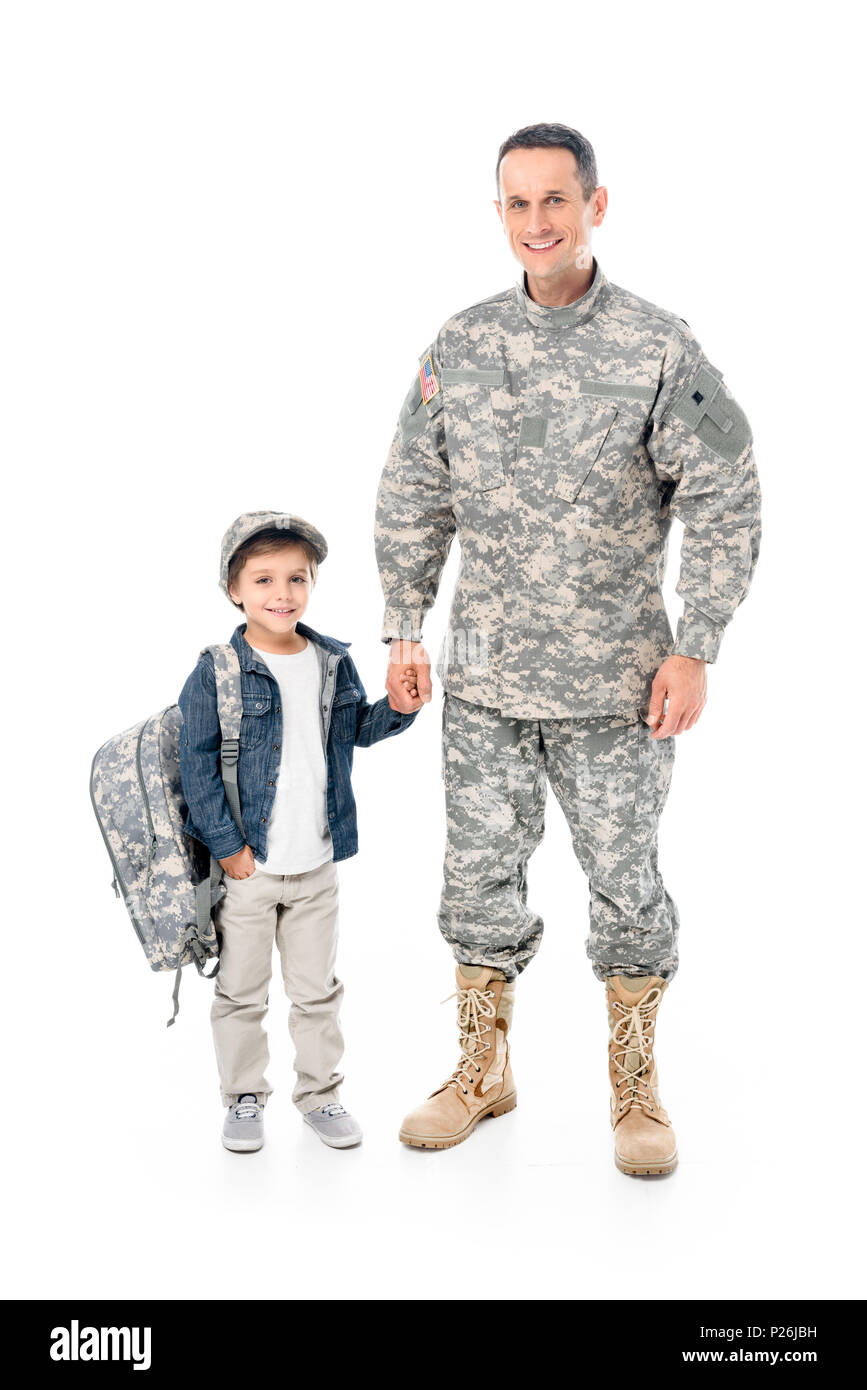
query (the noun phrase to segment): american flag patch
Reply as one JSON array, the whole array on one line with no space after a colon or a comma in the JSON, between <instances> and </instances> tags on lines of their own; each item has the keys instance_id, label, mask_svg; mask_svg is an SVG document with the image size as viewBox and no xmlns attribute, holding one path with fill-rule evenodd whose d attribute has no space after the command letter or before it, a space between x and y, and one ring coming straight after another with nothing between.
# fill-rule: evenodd
<instances>
[{"instance_id":1,"label":"american flag patch","mask_svg":"<svg viewBox=\"0 0 867 1390\"><path fill-rule=\"evenodd\" d=\"M422 399L425 404L436 395L440 388L434 372L430 354L427 354L419 370L419 375L422 393Z\"/></svg>"}]
</instances>

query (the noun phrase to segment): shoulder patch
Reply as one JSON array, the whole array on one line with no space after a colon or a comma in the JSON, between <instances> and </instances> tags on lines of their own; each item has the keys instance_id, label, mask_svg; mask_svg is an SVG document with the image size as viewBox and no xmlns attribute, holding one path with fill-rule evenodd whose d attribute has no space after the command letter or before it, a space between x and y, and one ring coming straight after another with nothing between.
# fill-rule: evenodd
<instances>
[{"instance_id":1,"label":"shoulder patch","mask_svg":"<svg viewBox=\"0 0 867 1390\"><path fill-rule=\"evenodd\" d=\"M439 383L434 372L431 355L429 352L424 358L419 369L419 377L422 401L426 404L440 391Z\"/></svg>"},{"instance_id":2,"label":"shoulder patch","mask_svg":"<svg viewBox=\"0 0 867 1390\"><path fill-rule=\"evenodd\" d=\"M743 411L724 386L721 373L705 361L698 369L686 389L670 408L670 414L683 423L701 442L730 463L734 464L752 440L749 424Z\"/></svg>"}]
</instances>

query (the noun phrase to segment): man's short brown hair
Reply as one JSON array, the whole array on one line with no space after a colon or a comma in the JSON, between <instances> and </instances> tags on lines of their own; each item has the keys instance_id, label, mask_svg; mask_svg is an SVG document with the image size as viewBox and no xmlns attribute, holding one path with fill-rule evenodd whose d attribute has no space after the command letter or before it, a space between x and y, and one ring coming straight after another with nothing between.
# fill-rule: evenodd
<instances>
[{"instance_id":1,"label":"man's short brown hair","mask_svg":"<svg viewBox=\"0 0 867 1390\"><path fill-rule=\"evenodd\" d=\"M500 166L505 155L515 149L552 148L564 148L570 151L575 158L577 175L580 181L585 203L589 202L598 184L598 179L595 155L591 143L578 130L559 124L536 124L519 129L504 141L499 150L495 173L497 188L497 199L501 198L500 183Z\"/></svg>"},{"instance_id":2,"label":"man's short brown hair","mask_svg":"<svg viewBox=\"0 0 867 1390\"><path fill-rule=\"evenodd\" d=\"M316 552L311 543L294 531L273 527L269 527L257 532L239 546L233 553L228 564L227 581L227 591L237 584L240 574L249 558L258 555L270 554L291 545L297 546L303 551L308 562L311 576L311 586L316 584L318 569L318 562ZM229 592L230 599L235 606L242 609L243 605L235 601Z\"/></svg>"}]
</instances>

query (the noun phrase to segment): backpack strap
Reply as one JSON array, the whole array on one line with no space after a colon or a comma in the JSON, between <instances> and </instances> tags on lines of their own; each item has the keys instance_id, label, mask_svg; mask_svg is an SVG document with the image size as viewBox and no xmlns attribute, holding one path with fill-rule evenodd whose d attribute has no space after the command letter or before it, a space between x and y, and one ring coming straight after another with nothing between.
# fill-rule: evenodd
<instances>
[{"instance_id":1,"label":"backpack strap","mask_svg":"<svg viewBox=\"0 0 867 1390\"><path fill-rule=\"evenodd\" d=\"M203 978L213 979L219 972L220 960L218 955L209 974L204 967L207 959L198 940L205 936L211 923L211 893L213 880L222 873L220 864L211 856L209 874L196 885L196 925L188 927L180 943L181 954L186 944L190 944L196 969ZM174 988L172 996L173 1006L173 1013L166 1026L172 1026L179 1012L179 994L183 967L180 963L176 969Z\"/></svg>"},{"instance_id":2,"label":"backpack strap","mask_svg":"<svg viewBox=\"0 0 867 1390\"><path fill-rule=\"evenodd\" d=\"M204 953L197 938L199 923L194 926L188 927L181 944L182 948L189 942L192 949L194 963L200 976L207 979L212 979L218 974L220 962L218 956L210 973L204 969L204 964L207 958ZM179 1011L179 995L183 966L179 964L175 973L175 981L172 995L173 1007L173 1012L166 1025L168 1027L173 1026ZM205 879L203 883L210 897L210 879ZM197 912L199 906L197 900Z\"/></svg>"},{"instance_id":3,"label":"backpack strap","mask_svg":"<svg viewBox=\"0 0 867 1390\"><path fill-rule=\"evenodd\" d=\"M240 744L240 730L243 708L240 665L236 651L231 644L214 644L202 650L211 654L214 665L218 713L221 729L221 740L220 761L222 781L231 813L240 833L244 835L238 786L238 763Z\"/></svg>"}]
</instances>

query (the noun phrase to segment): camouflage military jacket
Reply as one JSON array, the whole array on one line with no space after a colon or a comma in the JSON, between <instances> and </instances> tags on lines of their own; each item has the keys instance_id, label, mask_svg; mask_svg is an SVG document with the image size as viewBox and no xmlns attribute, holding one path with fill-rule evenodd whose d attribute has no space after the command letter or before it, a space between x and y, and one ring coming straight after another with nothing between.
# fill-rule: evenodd
<instances>
[{"instance_id":1,"label":"camouflage military jacket","mask_svg":"<svg viewBox=\"0 0 867 1390\"><path fill-rule=\"evenodd\" d=\"M724 628L749 588L758 554L760 493L747 419L684 321L608 281L594 259L594 278L585 296L565 307L540 306L527 295L526 280L449 318L425 353L404 403L379 486L376 513L376 550L386 607L381 639L421 640L424 615L433 603L452 540L457 535L462 555L446 634L435 668L449 693L524 719L590 716L646 709L657 667L673 652L715 661ZM661 593L672 516L685 524L678 586L684 609L674 642Z\"/></svg>"}]
</instances>

